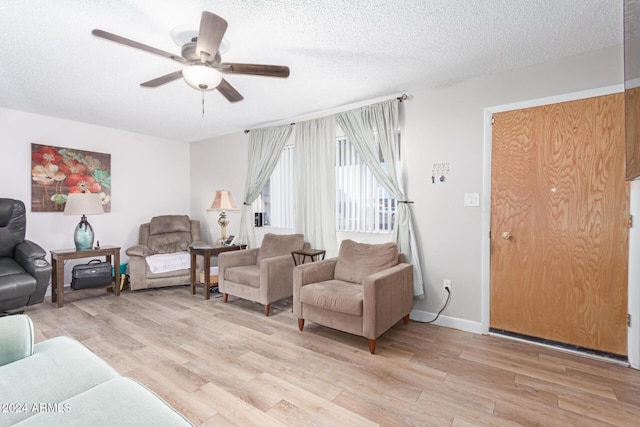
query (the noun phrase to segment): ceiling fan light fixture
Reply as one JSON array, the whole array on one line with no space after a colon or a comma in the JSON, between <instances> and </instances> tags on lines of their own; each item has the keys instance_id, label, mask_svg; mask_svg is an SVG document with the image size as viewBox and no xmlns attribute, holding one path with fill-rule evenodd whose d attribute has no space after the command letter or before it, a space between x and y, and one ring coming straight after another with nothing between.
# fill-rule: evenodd
<instances>
[{"instance_id":1,"label":"ceiling fan light fixture","mask_svg":"<svg viewBox=\"0 0 640 427\"><path fill-rule=\"evenodd\" d=\"M184 79L189 85L195 89L203 91L207 91L215 89L222 81L222 74L213 68L203 65L195 64L187 67L182 70L182 74Z\"/></svg>"}]
</instances>

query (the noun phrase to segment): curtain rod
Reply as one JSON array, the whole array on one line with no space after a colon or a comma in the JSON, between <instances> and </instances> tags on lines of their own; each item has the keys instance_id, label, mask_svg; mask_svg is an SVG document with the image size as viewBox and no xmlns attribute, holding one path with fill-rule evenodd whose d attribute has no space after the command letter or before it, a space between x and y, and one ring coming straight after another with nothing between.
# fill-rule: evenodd
<instances>
[{"instance_id":1,"label":"curtain rod","mask_svg":"<svg viewBox=\"0 0 640 427\"><path fill-rule=\"evenodd\" d=\"M246 134L250 132L250 130L249 129L245 129L244 132ZM291 125L289 126L293 126L297 123L294 122L289 124Z\"/></svg>"},{"instance_id":2,"label":"curtain rod","mask_svg":"<svg viewBox=\"0 0 640 427\"><path fill-rule=\"evenodd\" d=\"M336 108L332 114L328 112L332 110L325 110L326 116L337 113L347 111L351 109L358 108L362 106L369 105L386 100L391 99L388 97L383 97L368 101L365 103L360 102ZM402 94L400 96L394 97L401 103L411 99L414 97L412 95ZM278 125L278 122L273 122L273 124L268 124L262 127L270 127ZM245 129L244 132L246 134L250 132L250 129ZM289 124L291 125L295 125L295 122ZM321 114L324 112L320 112L317 114ZM319 115L318 117L323 117Z\"/></svg>"}]
</instances>

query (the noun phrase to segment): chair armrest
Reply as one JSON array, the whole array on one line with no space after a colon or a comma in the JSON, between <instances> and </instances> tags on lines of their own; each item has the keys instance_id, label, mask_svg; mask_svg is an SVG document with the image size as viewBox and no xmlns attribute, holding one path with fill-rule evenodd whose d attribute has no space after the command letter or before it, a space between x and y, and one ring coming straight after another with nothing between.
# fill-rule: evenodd
<instances>
[{"instance_id":1,"label":"chair armrest","mask_svg":"<svg viewBox=\"0 0 640 427\"><path fill-rule=\"evenodd\" d=\"M125 251L126 255L130 256L138 256L142 257L154 255L150 248L144 245L136 245L129 248Z\"/></svg>"},{"instance_id":2,"label":"chair armrest","mask_svg":"<svg viewBox=\"0 0 640 427\"><path fill-rule=\"evenodd\" d=\"M376 339L402 318L410 313L413 307L413 265L408 263L402 263L390 268L373 274L365 278L362 283L363 287L363 336L369 339Z\"/></svg>"},{"instance_id":3,"label":"chair armrest","mask_svg":"<svg viewBox=\"0 0 640 427\"><path fill-rule=\"evenodd\" d=\"M259 265L260 271L260 292L265 301L273 301L289 297L292 295L294 261L290 254L272 257L261 260Z\"/></svg>"},{"instance_id":4,"label":"chair armrest","mask_svg":"<svg viewBox=\"0 0 640 427\"><path fill-rule=\"evenodd\" d=\"M51 277L52 267L45 258L47 253L42 247L31 241L25 240L16 246L14 258L28 273L36 279L36 288L30 295L26 305L30 306L36 304L41 303L44 299L49 283Z\"/></svg>"},{"instance_id":5,"label":"chair armrest","mask_svg":"<svg viewBox=\"0 0 640 427\"><path fill-rule=\"evenodd\" d=\"M30 318L25 315L14 315L0 318L0 367L32 355L33 354L34 338L33 324Z\"/></svg>"},{"instance_id":6,"label":"chair armrest","mask_svg":"<svg viewBox=\"0 0 640 427\"><path fill-rule=\"evenodd\" d=\"M303 286L313 283L321 282L334 279L335 269L338 257L299 265L293 269L293 310L296 317L301 318L302 312L302 305L300 301L300 291Z\"/></svg>"},{"instance_id":7,"label":"chair armrest","mask_svg":"<svg viewBox=\"0 0 640 427\"><path fill-rule=\"evenodd\" d=\"M335 275L335 269L338 259L337 257L324 260L302 264L294 268L294 283L298 283L300 286L334 279Z\"/></svg>"},{"instance_id":8,"label":"chair armrest","mask_svg":"<svg viewBox=\"0 0 640 427\"><path fill-rule=\"evenodd\" d=\"M234 267L238 266L255 265L257 264L257 260L259 248L253 248L251 249L223 252L218 255L219 274L222 275L222 270L226 268Z\"/></svg>"},{"instance_id":9,"label":"chair armrest","mask_svg":"<svg viewBox=\"0 0 640 427\"><path fill-rule=\"evenodd\" d=\"M42 247L35 243L29 240L25 240L16 246L16 253L17 251L16 259L19 254L26 259L33 259L42 258L46 257L47 253Z\"/></svg>"},{"instance_id":10,"label":"chair armrest","mask_svg":"<svg viewBox=\"0 0 640 427\"><path fill-rule=\"evenodd\" d=\"M16 261L30 274L35 277L40 272L46 273L51 271L51 266L45 259L47 252L41 247L32 241L26 240L16 246L15 254L14 256Z\"/></svg>"}]
</instances>

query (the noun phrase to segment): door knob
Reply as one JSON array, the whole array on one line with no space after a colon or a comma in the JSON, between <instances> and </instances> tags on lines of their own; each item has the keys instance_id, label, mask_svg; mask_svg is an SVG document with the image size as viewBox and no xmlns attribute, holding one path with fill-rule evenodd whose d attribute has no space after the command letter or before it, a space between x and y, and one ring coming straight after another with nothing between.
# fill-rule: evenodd
<instances>
[{"instance_id":1,"label":"door knob","mask_svg":"<svg viewBox=\"0 0 640 427\"><path fill-rule=\"evenodd\" d=\"M503 239L508 240L512 237L512 234L510 232L506 232L506 231L502 233L502 235Z\"/></svg>"}]
</instances>

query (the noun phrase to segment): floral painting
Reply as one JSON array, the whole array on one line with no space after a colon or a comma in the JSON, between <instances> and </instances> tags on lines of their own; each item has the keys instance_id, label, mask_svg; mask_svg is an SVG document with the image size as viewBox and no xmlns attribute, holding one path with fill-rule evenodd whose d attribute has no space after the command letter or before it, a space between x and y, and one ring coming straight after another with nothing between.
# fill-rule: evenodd
<instances>
[{"instance_id":1,"label":"floral painting","mask_svg":"<svg viewBox=\"0 0 640 427\"><path fill-rule=\"evenodd\" d=\"M107 154L53 146L36 144L31 144L31 179L32 195L31 208L32 212L63 212L68 194L72 193L89 192L99 194L105 212L111 212L111 155Z\"/></svg>"}]
</instances>

